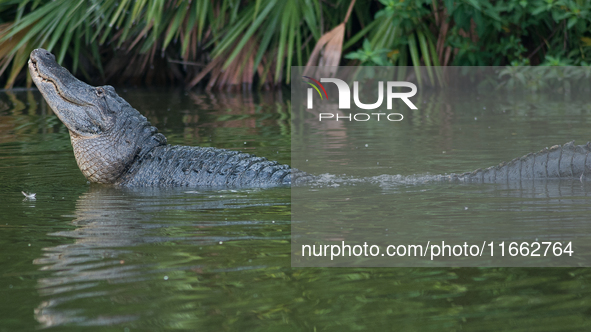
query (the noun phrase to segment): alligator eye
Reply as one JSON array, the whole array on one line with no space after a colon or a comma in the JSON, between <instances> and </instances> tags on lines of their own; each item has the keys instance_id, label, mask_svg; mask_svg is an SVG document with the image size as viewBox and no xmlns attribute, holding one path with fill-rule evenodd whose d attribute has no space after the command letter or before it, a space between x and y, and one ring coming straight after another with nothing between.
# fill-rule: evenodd
<instances>
[{"instance_id":1,"label":"alligator eye","mask_svg":"<svg viewBox=\"0 0 591 332\"><path fill-rule=\"evenodd\" d=\"M96 88L96 93L98 97L102 97L104 93L103 89L101 88Z\"/></svg>"}]
</instances>

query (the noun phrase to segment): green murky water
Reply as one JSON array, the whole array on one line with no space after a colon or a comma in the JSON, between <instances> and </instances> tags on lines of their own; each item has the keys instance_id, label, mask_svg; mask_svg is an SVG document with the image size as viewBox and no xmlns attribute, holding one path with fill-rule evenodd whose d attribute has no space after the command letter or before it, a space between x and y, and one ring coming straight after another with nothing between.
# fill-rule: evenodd
<instances>
[{"instance_id":1,"label":"green murky water","mask_svg":"<svg viewBox=\"0 0 591 332\"><path fill-rule=\"evenodd\" d=\"M546 180L508 181L500 176L498 183L463 183L434 180L436 174L462 173L510 161L525 154L572 141L583 146L590 138L591 107L588 101L588 92L572 91L568 93L495 90L482 92L450 89L444 93L426 91L413 99L421 107L411 112L404 106L392 109L404 112L406 118L400 122L376 121L318 120L320 112L337 112L336 104L325 103L316 109L307 109L294 94L292 157L292 166L323 176L311 186L295 187L292 191L292 242L294 266L433 267L437 266L544 267L591 266L591 179L587 176ZM437 258L431 260L429 254L412 257L397 249L397 255L385 255L388 245L406 248L419 245L429 253L430 245L441 246L443 242L456 248L464 244L471 247L472 253L457 251L444 257L438 249L431 251ZM344 245L365 245L378 249L372 254L342 255ZM328 259L317 250L314 258L311 245L331 247ZM564 152L561 161L563 170L570 160ZM522 251L509 253L511 243ZM341 111L341 118L346 118L347 111ZM307 255L301 254L308 245ZM547 250L551 244L556 251ZM388 112L384 106L379 112ZM591 165L591 156L586 164Z\"/></svg>"},{"instance_id":2,"label":"green murky water","mask_svg":"<svg viewBox=\"0 0 591 332\"><path fill-rule=\"evenodd\" d=\"M290 189L206 191L189 189L147 190L125 190L87 184L74 161L67 131L42 101L38 92L0 92L0 331L26 331L41 328L58 331L99 330L113 331L178 330L233 330L329 331L366 330L433 331L581 331L591 328L590 270L581 268L290 268ZM181 91L118 90L122 96L149 118L174 144L201 145L242 150L288 163L290 159L290 123L287 98L275 93L263 96L187 94ZM461 170L497 163L499 158L520 156L523 151L510 145L501 157L497 150L458 146L451 129L460 126L472 136L507 142L507 132L547 138L531 143L533 151L542 146L566 142L565 136L587 136L591 113L584 108L566 114L554 137L549 135L553 116L530 110L535 119L526 127L517 120L508 121L508 130L486 132L455 110L434 107L409 121L409 129L418 143L397 156L401 174L412 174L410 167L404 168L403 157L415 153L423 141L449 153L426 159L420 168L432 173ZM468 117L501 117L502 112L481 110ZM434 201L444 190L421 192L425 199ZM37 193L37 200L26 200L20 192ZM328 144L342 144L338 131ZM413 200L406 205L406 214L413 210ZM511 201L520 197L509 195L504 199ZM463 158L462 153L471 153L472 158Z\"/></svg>"}]
</instances>

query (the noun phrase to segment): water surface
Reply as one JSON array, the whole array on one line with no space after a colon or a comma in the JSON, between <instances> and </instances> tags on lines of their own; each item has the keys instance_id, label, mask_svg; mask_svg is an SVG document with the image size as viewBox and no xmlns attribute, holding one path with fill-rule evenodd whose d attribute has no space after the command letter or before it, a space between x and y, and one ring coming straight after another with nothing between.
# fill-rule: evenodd
<instances>
[{"instance_id":1,"label":"water surface","mask_svg":"<svg viewBox=\"0 0 591 332\"><path fill-rule=\"evenodd\" d=\"M99 330L114 331L181 330L317 330L491 331L508 330L582 331L590 328L590 270L581 268L290 268L290 190L286 188L233 190L165 189L126 190L88 184L76 166L67 131L35 91L0 92L0 267L0 331L17 331L41 328L58 331ZM173 90L118 90L122 96L149 118L175 144L198 145L237 149L289 163L291 127L288 98L279 94L249 95L205 95ZM484 166L522 155L524 147L507 144L507 150L477 148L454 137L458 125L473 136L486 135L492 140L510 142L514 137L495 127L485 132L474 118L503 116L500 110L454 110L431 108L408 122L415 144L397 152L396 163L373 170L375 174L416 174L417 165L405 166L418 149L430 146L425 155L438 148L439 154L421 160L421 172L439 173L472 169L477 164ZM536 118L527 127L514 116L502 124L512 132L529 132L527 149L534 151L546 145L558 144L586 135L591 116L586 108L576 111L564 111L566 125L552 132L554 112ZM396 186L387 190L401 191L413 198L404 204L409 218L418 218L426 204L437 207L446 187ZM519 205L513 193L524 195L535 205L535 193L487 187L509 207ZM375 142L359 142L352 131L344 142L339 128L327 139L330 144L371 144ZM326 173L321 164L310 166L309 172ZM36 200L27 200L20 192L36 193ZM559 206L564 196L552 196ZM535 111L514 110L535 116ZM359 161L358 170L367 169L363 162ZM331 158L341 158L337 148Z\"/></svg>"},{"instance_id":2,"label":"water surface","mask_svg":"<svg viewBox=\"0 0 591 332\"><path fill-rule=\"evenodd\" d=\"M462 173L485 168L554 146L574 141L579 146L588 142L591 111L588 101L588 91L574 90L567 93L558 89L546 92L463 89L448 88L445 93L427 90L413 98L419 109L412 112L404 105L392 109L404 113L404 120L399 122L379 121L347 121L348 112L364 112L364 110L339 110L336 101L323 103L311 110L301 102L294 102L294 133L292 143L292 165L323 176L310 186L292 189L292 257L297 266L373 266L430 267L437 266L542 267L591 266L591 178L578 176L556 179L499 180L494 184L442 180L438 174ZM439 246L435 253L440 257L405 255L410 249L398 251L396 257L384 254L390 245L408 247L421 246L423 254L434 246ZM345 246L364 245L375 246L374 254L342 255ZM319 113L340 112L341 120L325 119L319 122ZM330 256L320 255L320 246L329 246ZM465 245L472 251L468 259L460 246ZM440 256L444 242L449 248L445 258ZM302 258L305 246L316 246L315 255L310 248ZM296 90L293 100L304 100L300 93ZM449 246L461 249L452 255ZM390 112L384 106L375 112Z\"/></svg>"}]
</instances>

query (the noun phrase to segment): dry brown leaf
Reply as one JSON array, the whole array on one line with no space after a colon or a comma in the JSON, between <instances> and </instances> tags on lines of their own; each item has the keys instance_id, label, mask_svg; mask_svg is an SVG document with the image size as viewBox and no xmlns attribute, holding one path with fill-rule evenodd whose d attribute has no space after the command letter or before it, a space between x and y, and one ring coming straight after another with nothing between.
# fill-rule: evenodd
<instances>
[{"instance_id":1,"label":"dry brown leaf","mask_svg":"<svg viewBox=\"0 0 591 332\"><path fill-rule=\"evenodd\" d=\"M306 76L332 77L336 74L337 68L341 60L343 40L344 40L345 26L350 16L355 0L352 0L350 4L344 21L336 27L322 36L318 41L313 50L306 65L303 75ZM319 66L318 70L313 69L314 66Z\"/></svg>"},{"instance_id":2,"label":"dry brown leaf","mask_svg":"<svg viewBox=\"0 0 591 332\"><path fill-rule=\"evenodd\" d=\"M318 75L324 77L332 77L336 72L336 68L326 68L324 69L318 68L319 72L315 72L315 69L310 68L314 66L322 67L331 66L338 66L340 61L345 28L345 23L341 23L336 27L322 36L318 41L311 54L304 71L304 77L309 75L314 76Z\"/></svg>"},{"instance_id":3,"label":"dry brown leaf","mask_svg":"<svg viewBox=\"0 0 591 332\"><path fill-rule=\"evenodd\" d=\"M217 89L238 89L242 88L249 89L252 87L255 72L252 68L258 45L253 36L247 43L245 47L241 50L230 64L224 70L224 64L227 57L234 49L230 48L223 54L215 58L185 86L190 89L198 83L209 73L210 77L205 91L209 91L215 87ZM258 73L264 83L269 79L263 77L259 68ZM259 66L265 63L265 57L263 57Z\"/></svg>"}]
</instances>

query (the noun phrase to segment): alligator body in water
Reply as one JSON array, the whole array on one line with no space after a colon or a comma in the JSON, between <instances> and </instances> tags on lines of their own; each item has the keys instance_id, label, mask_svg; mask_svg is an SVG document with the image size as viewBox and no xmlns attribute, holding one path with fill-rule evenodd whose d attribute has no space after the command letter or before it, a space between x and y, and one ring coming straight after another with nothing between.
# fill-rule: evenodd
<instances>
[{"instance_id":1,"label":"alligator body in water","mask_svg":"<svg viewBox=\"0 0 591 332\"><path fill-rule=\"evenodd\" d=\"M574 141L566 143L562 146L558 145L547 148L535 153L530 153L514 160L491 167L457 175L455 174L435 177L456 181L486 183L499 183L524 180L555 179L575 179L586 180L591 174L591 143L589 142L585 145L575 145Z\"/></svg>"},{"instance_id":2,"label":"alligator body in water","mask_svg":"<svg viewBox=\"0 0 591 332\"><path fill-rule=\"evenodd\" d=\"M29 68L33 80L52 109L68 129L78 165L85 177L92 182L130 186L181 186L204 187L262 187L278 185L289 185L307 182L315 178L306 173L272 161L241 152L222 149L168 145L164 136L122 98L110 86L94 87L78 80L65 69L57 64L53 55L46 50L36 49L30 55ZM586 179L591 175L591 144L577 146L570 142L562 146L556 146L486 169L480 169L470 173L433 176L428 180L494 183L512 181L561 178Z\"/></svg>"},{"instance_id":3,"label":"alligator body in water","mask_svg":"<svg viewBox=\"0 0 591 332\"><path fill-rule=\"evenodd\" d=\"M203 187L262 187L291 184L305 181L311 177L305 173L266 159L237 151L212 148L179 146L169 145L165 137L143 116L123 99L109 86L93 87L75 78L69 71L57 64L54 55L43 49L36 49L30 55L29 70L33 80L49 105L68 129L77 163L84 176L91 182L129 186L180 186Z\"/></svg>"}]
</instances>

